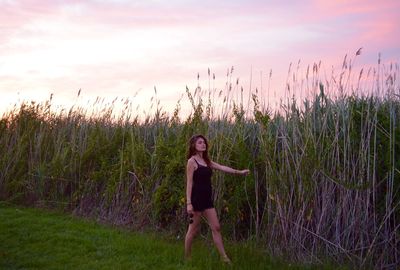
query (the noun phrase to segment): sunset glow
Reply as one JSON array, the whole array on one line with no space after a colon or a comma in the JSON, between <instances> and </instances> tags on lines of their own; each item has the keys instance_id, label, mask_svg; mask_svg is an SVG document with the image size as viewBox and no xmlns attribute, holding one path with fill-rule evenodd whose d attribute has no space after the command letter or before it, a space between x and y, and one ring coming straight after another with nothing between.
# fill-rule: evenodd
<instances>
[{"instance_id":1,"label":"sunset glow","mask_svg":"<svg viewBox=\"0 0 400 270\"><path fill-rule=\"evenodd\" d=\"M202 87L208 88L208 67L216 77L215 86L218 90L225 88L227 70L234 66L233 79L239 79L240 85L249 90L251 78L252 88L265 89L272 69L271 92L263 95L275 93L276 99L284 93L288 66L300 60L302 70L320 60L329 73L332 66L340 66L346 53L353 58L358 49L362 47L362 52L357 61L356 68L377 66L379 52L384 63L398 63L400 59L399 1L393 0L375 1L326 1L322 0L298 1L211 1L73 1L24 1L0 0L0 77L1 111L22 100L44 100L54 93L54 103L69 106L75 102L78 90L82 89L81 99L94 99L98 96L111 99L116 97L131 98L145 110L156 87L158 98L167 111L172 111L180 97L185 94L186 85L192 90L196 89L198 72Z\"/></svg>"}]
</instances>

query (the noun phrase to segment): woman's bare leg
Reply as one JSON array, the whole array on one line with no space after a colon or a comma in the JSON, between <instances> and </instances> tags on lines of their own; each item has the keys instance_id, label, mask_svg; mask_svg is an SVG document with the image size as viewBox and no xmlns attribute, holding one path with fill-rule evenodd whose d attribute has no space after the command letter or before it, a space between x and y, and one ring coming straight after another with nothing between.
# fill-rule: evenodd
<instances>
[{"instance_id":1,"label":"woman's bare leg","mask_svg":"<svg viewBox=\"0 0 400 270\"><path fill-rule=\"evenodd\" d=\"M199 230L200 223L201 217L201 213L199 212L193 212L193 219L192 217L193 223L189 224L188 230L186 234L185 241L185 258L189 259L190 257L191 259L191 249L193 240Z\"/></svg>"},{"instance_id":2,"label":"woman's bare leg","mask_svg":"<svg viewBox=\"0 0 400 270\"><path fill-rule=\"evenodd\" d=\"M220 255L223 259L227 259L229 262L229 258L228 258L224 248L222 237L220 230L220 226L219 222L215 208L210 208L212 209L208 209L204 210L203 214L206 218L211 229L214 242L220 254Z\"/></svg>"}]
</instances>

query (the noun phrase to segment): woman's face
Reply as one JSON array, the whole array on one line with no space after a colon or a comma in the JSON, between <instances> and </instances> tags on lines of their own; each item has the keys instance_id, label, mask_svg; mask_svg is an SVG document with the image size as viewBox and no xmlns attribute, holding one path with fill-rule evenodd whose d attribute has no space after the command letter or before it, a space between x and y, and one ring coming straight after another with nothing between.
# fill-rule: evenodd
<instances>
[{"instance_id":1,"label":"woman's face","mask_svg":"<svg viewBox=\"0 0 400 270\"><path fill-rule=\"evenodd\" d=\"M204 139L200 137L196 140L195 147L196 151L201 152L203 152L207 150L207 146Z\"/></svg>"}]
</instances>

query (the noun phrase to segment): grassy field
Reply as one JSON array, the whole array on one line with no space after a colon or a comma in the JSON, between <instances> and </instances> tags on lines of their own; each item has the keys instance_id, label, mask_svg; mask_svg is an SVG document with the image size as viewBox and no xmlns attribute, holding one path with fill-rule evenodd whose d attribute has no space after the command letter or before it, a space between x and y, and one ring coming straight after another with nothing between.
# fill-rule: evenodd
<instances>
[{"instance_id":1,"label":"grassy field","mask_svg":"<svg viewBox=\"0 0 400 270\"><path fill-rule=\"evenodd\" d=\"M231 267L223 265L219 260L214 248L209 246L209 240L200 239L195 243L192 262L183 261L183 241L152 233L136 233L95 223L91 221L79 219L70 215L59 213L53 211L12 206L0 202L0 269L322 269L338 269L330 266L321 267L297 266L282 263L256 251L252 247L236 244L228 244L227 248L233 259L234 265Z\"/></svg>"}]
</instances>

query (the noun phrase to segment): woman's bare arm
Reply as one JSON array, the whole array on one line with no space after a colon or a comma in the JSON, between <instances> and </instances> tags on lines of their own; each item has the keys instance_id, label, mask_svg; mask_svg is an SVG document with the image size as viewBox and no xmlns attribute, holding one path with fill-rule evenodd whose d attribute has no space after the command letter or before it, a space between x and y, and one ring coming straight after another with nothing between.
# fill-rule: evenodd
<instances>
[{"instance_id":1,"label":"woman's bare arm","mask_svg":"<svg viewBox=\"0 0 400 270\"><path fill-rule=\"evenodd\" d=\"M249 171L248 169L242 170L233 169L233 168L223 165L219 164L215 162L211 161L211 167L214 169L222 171L227 173L236 174L245 175L249 173Z\"/></svg>"},{"instance_id":2,"label":"woman's bare arm","mask_svg":"<svg viewBox=\"0 0 400 270\"><path fill-rule=\"evenodd\" d=\"M195 169L195 162L191 159L189 159L187 163L186 176L186 201L188 212L190 212L189 209L190 208L192 209L191 201L191 197L193 182L193 173Z\"/></svg>"}]
</instances>

